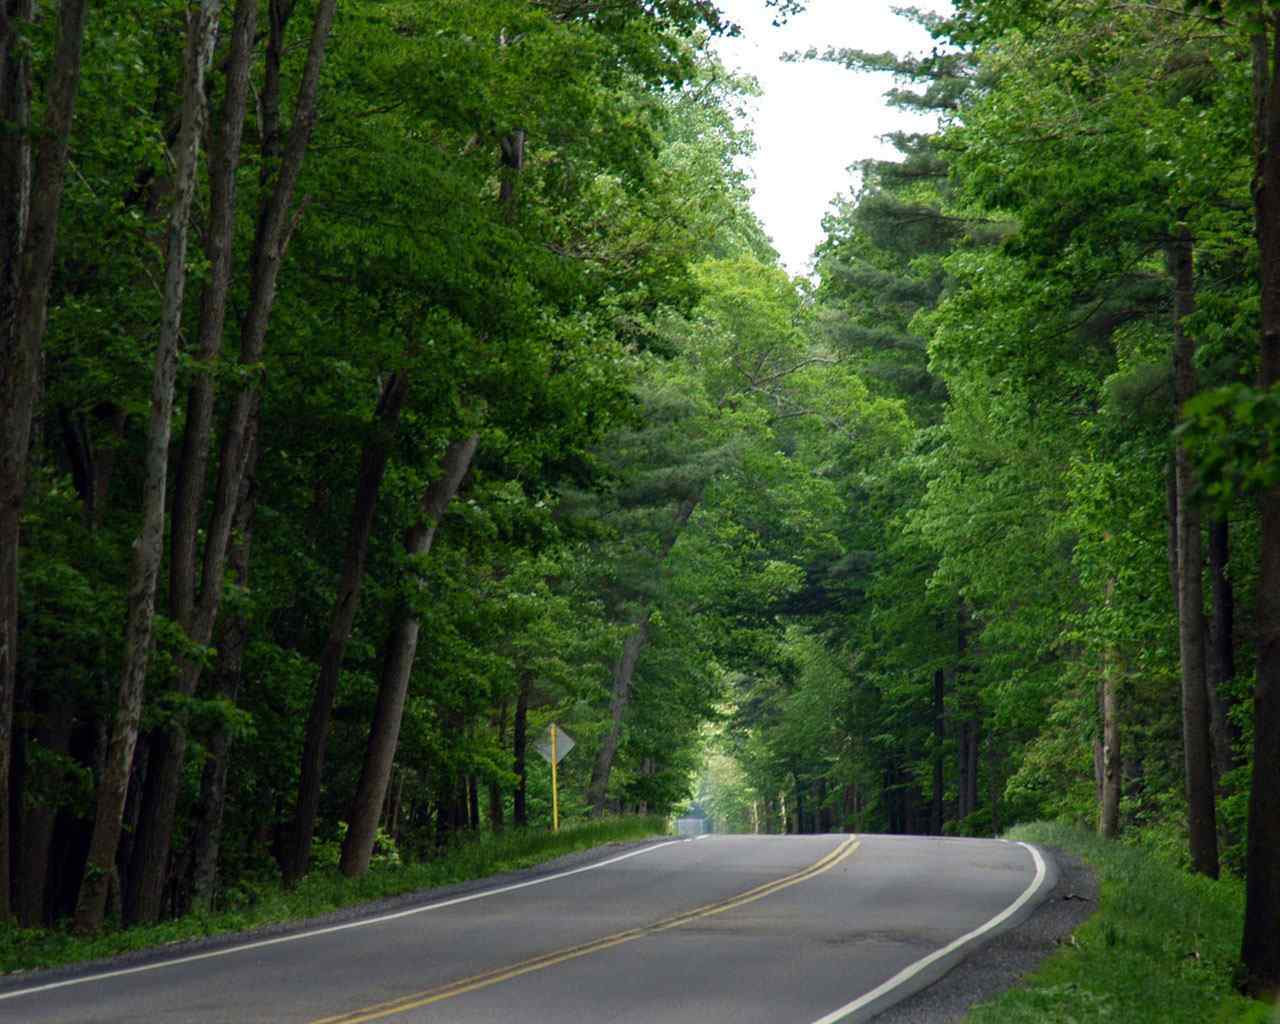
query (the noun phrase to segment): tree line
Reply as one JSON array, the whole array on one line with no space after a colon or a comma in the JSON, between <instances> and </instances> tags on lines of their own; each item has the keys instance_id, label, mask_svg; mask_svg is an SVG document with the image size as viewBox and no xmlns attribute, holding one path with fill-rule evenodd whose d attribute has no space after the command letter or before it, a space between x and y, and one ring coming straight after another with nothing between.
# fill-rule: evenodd
<instances>
[{"instance_id":1,"label":"tree line","mask_svg":"<svg viewBox=\"0 0 1280 1024\"><path fill-rule=\"evenodd\" d=\"M1065 815L1217 878L1223 870L1246 879L1242 983L1257 995L1280 985L1280 762L1276 452L1275 195L1280 17L1273 4L968 1L946 17L916 14L937 40L931 53L911 58L839 48L794 55L897 76L892 103L938 116L939 131L896 135L897 160L862 162L850 192L831 209L817 254L812 328L859 370L872 396L898 403L909 423L895 444L871 451L845 448L831 474L842 496L838 556L807 565L805 584L778 605L789 626L773 661L739 677L699 798L729 828L801 831L839 829L994 836L1012 822Z\"/></svg>"},{"instance_id":2,"label":"tree line","mask_svg":"<svg viewBox=\"0 0 1280 1024\"><path fill-rule=\"evenodd\" d=\"M711 5L692 2L337 3L319 0L88 3L5 0L0 23L2 428L0 578L0 916L34 928L68 918L83 933L234 901L241 885L303 877L317 849L338 844L341 871L359 876L394 843L422 858L473 830L544 820L547 802L530 744L553 716L581 736L584 755L568 796L570 811L668 807L685 791L712 685L671 665L642 698L633 677L640 650L659 634L696 647L697 616L659 607L658 594L686 579L670 557L696 510L718 507L711 481L795 468L747 465L769 423L746 412L755 392L675 358L705 316L706 291L744 274L786 291L735 162L751 143L733 114L747 89L711 59L708 39L731 28ZM740 540L725 535L701 557L743 582L764 569L729 564ZM731 437L729 405L750 422L756 441Z\"/></svg>"},{"instance_id":3,"label":"tree line","mask_svg":"<svg viewBox=\"0 0 1280 1024\"><path fill-rule=\"evenodd\" d=\"M548 771L533 746L553 720L578 741L562 768L564 814L670 811L694 795L724 828L994 835L1016 821L1067 816L1202 872L1246 878L1245 988L1274 992L1280 972L1277 542L1274 245L1279 14L1269 5L965 0L948 17L920 15L938 46L918 58L834 48L806 56L898 76L890 101L940 116L937 132L896 135L897 161L865 161L828 215L812 281L787 277L749 205L750 84L717 64L709 41L734 29L710 3L626 0L121 2L3 0L0 28L0 345L0 670L0 916L33 928L69 921L81 933L226 905L332 864L351 877L436 853L474 833L549 823Z\"/></svg>"}]
</instances>

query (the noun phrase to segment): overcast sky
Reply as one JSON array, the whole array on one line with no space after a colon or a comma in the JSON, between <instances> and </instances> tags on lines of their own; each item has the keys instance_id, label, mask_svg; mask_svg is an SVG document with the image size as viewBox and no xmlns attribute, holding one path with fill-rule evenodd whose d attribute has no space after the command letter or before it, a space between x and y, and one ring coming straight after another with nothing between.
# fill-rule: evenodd
<instances>
[{"instance_id":1,"label":"overcast sky","mask_svg":"<svg viewBox=\"0 0 1280 1024\"><path fill-rule=\"evenodd\" d=\"M723 12L744 28L742 37L717 41L716 48L725 63L756 76L765 92L755 103L754 130L758 152L751 166L755 179L755 208L792 274L808 271L813 249L821 238L821 218L834 197L849 190L852 180L847 167L865 157L892 158L896 152L878 137L894 130L920 130L931 126L931 120L886 107L881 94L893 84L890 76L855 72L820 62L781 63L779 56L785 52L832 46L901 53L927 51L932 42L926 31L891 12L891 0L809 0L806 11L777 29L764 0L718 0ZM946 6L944 0L919 0L915 6L938 11Z\"/></svg>"}]
</instances>

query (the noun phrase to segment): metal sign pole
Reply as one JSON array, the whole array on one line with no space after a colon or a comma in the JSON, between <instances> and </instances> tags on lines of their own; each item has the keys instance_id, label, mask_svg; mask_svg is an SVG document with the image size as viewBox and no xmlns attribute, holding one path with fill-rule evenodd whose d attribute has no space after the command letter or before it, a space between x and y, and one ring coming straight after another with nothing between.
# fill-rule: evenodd
<instances>
[{"instance_id":1,"label":"metal sign pole","mask_svg":"<svg viewBox=\"0 0 1280 1024\"><path fill-rule=\"evenodd\" d=\"M557 752L557 729L554 722L550 726L551 762L552 814L553 832L558 833L558 791L557 768L558 761Z\"/></svg>"}]
</instances>

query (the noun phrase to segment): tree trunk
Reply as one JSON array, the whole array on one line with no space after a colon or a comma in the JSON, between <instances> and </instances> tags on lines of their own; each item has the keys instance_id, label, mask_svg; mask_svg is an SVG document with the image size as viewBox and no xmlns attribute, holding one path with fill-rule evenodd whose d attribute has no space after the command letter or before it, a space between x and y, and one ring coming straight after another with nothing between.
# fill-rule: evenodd
<instances>
[{"instance_id":1,"label":"tree trunk","mask_svg":"<svg viewBox=\"0 0 1280 1024\"><path fill-rule=\"evenodd\" d=\"M202 772L200 796L193 818L193 835L191 843L191 892L190 907L206 911L211 908L216 885L217 867L226 801L226 784L231 737L226 727L219 727L210 740ZM237 698L242 680L242 663L248 635L247 622L238 610L227 617L218 649L218 662L215 677L217 695L233 703ZM237 586L246 589L249 581L249 563L256 494L255 480L247 478L243 485L235 529L237 539L229 554L228 565Z\"/></svg>"},{"instance_id":2,"label":"tree trunk","mask_svg":"<svg viewBox=\"0 0 1280 1024\"><path fill-rule=\"evenodd\" d=\"M1192 869L1214 878L1218 875L1216 816L1209 705L1206 678L1206 626L1203 608L1203 562L1200 513L1193 498L1195 479L1191 457L1181 442L1175 452L1177 482L1179 639L1181 674L1183 733ZM1169 263L1174 279L1174 362L1179 421L1184 404L1195 395L1197 386L1194 362L1195 343L1184 327L1186 318L1194 312L1193 240L1185 225L1180 225L1170 246Z\"/></svg>"},{"instance_id":3,"label":"tree trunk","mask_svg":"<svg viewBox=\"0 0 1280 1024\"><path fill-rule=\"evenodd\" d=\"M1221 795L1223 778L1234 768L1234 745L1239 739L1239 730L1231 723L1225 687L1235 677L1234 650L1234 591L1228 572L1230 556L1230 524L1226 518L1214 518L1209 525L1209 560L1213 614L1209 626L1209 651L1207 659L1207 676L1210 705L1216 791Z\"/></svg>"},{"instance_id":4,"label":"tree trunk","mask_svg":"<svg viewBox=\"0 0 1280 1024\"><path fill-rule=\"evenodd\" d=\"M1102 732L1102 763L1101 796L1099 808L1099 832L1104 838L1115 839L1119 833L1119 811L1123 776L1120 745L1118 693L1119 675L1118 656L1113 645L1109 644L1103 656L1101 692ZM1110 608L1114 595L1115 579L1109 578L1106 587L1106 606ZM1105 539L1111 541L1109 533Z\"/></svg>"},{"instance_id":5,"label":"tree trunk","mask_svg":"<svg viewBox=\"0 0 1280 1024\"><path fill-rule=\"evenodd\" d=\"M315 12L310 45L295 104L293 119L273 187L259 213L250 265L249 306L241 330L241 365L257 365L262 358L281 265L301 209L291 215L292 198L314 127L320 74L337 0L320 0ZM188 634L193 642L206 646L211 639L221 600L226 558L242 482L250 472L261 397L257 386L248 386L235 396L224 434L214 506L208 526L201 575L201 590ZM139 880L130 902L133 920L154 921L164 885L185 747L185 722L176 716L165 735L153 779L149 781L145 841L139 844ZM184 663L179 672L177 691L186 697L194 693L200 678L199 663ZM264 137L263 145L270 148L274 137ZM273 151L264 154L264 169L269 162Z\"/></svg>"},{"instance_id":6,"label":"tree trunk","mask_svg":"<svg viewBox=\"0 0 1280 1024\"><path fill-rule=\"evenodd\" d=\"M18 34L32 23L34 12L33 0L0 0L0 122L8 126L0 136L0 922L10 919L11 838L13 823L8 799L18 644L18 590L20 529L27 477L27 461L36 399L63 181L79 80L87 0L62 0L59 6L57 40L33 175L30 114L31 70L28 49Z\"/></svg>"},{"instance_id":7,"label":"tree trunk","mask_svg":"<svg viewBox=\"0 0 1280 1024\"><path fill-rule=\"evenodd\" d=\"M358 608L379 492L408 390L408 375L404 370L393 375L383 389L370 434L363 447L342 572L319 669L305 732L296 808L291 830L291 845L283 870L285 883L291 885L307 872L321 792L327 734L341 674L341 667Z\"/></svg>"},{"instance_id":8,"label":"tree trunk","mask_svg":"<svg viewBox=\"0 0 1280 1024\"><path fill-rule=\"evenodd\" d=\"M1254 698L1254 755L1246 855L1246 899L1242 954L1245 971L1244 990L1252 995L1280 998L1280 867L1280 486L1272 485L1259 498L1260 530L1259 573L1256 604L1257 682ZM1253 42L1256 123L1254 132L1256 165L1253 187L1261 272L1261 337L1260 388L1270 390L1280 383L1280 13L1270 13Z\"/></svg>"},{"instance_id":9,"label":"tree trunk","mask_svg":"<svg viewBox=\"0 0 1280 1024\"><path fill-rule=\"evenodd\" d=\"M202 0L198 13L188 15L188 31L184 62L183 107L175 157L174 193L168 225L163 307L156 356L145 462L142 530L135 544L130 575L125 660L107 770L98 787L95 825L74 924L77 933L92 933L101 927L106 905L107 883L118 843L126 789L140 719L143 691L151 645L156 583L162 554L169 445L186 273L187 234L196 181L201 124L205 108L204 81L218 22L221 0Z\"/></svg>"},{"instance_id":10,"label":"tree trunk","mask_svg":"<svg viewBox=\"0 0 1280 1024\"><path fill-rule=\"evenodd\" d=\"M970 724L967 720L958 723L956 752L957 772L957 820L964 820L973 810L968 800L970 789L968 775L969 766Z\"/></svg>"},{"instance_id":11,"label":"tree trunk","mask_svg":"<svg viewBox=\"0 0 1280 1024\"><path fill-rule=\"evenodd\" d=\"M488 783L488 807L490 827L495 834L504 831L504 800L502 790L498 781L495 777ZM496 717L496 737L498 749L503 749L505 742L506 723L509 699L504 696L499 705Z\"/></svg>"},{"instance_id":12,"label":"tree trunk","mask_svg":"<svg viewBox=\"0 0 1280 1024\"><path fill-rule=\"evenodd\" d=\"M26 807L21 830L22 840L19 846L18 883L16 889L18 919L24 927L39 928L51 923L46 908L51 850L58 813L57 806L33 805ZM48 694L47 705L43 710L41 726L35 731L35 739L47 750L64 755L68 753L75 716L75 703L64 693Z\"/></svg>"},{"instance_id":13,"label":"tree trunk","mask_svg":"<svg viewBox=\"0 0 1280 1024\"><path fill-rule=\"evenodd\" d=\"M1099 833L1110 840L1119 836L1119 815L1122 779L1120 752L1119 715L1116 670L1110 655L1105 667L1102 688L1103 733L1102 756L1102 797L1100 809Z\"/></svg>"},{"instance_id":14,"label":"tree trunk","mask_svg":"<svg viewBox=\"0 0 1280 1024\"><path fill-rule=\"evenodd\" d=\"M1178 568L1179 548L1177 463L1176 456L1171 456L1166 467L1166 482L1167 562L1169 581L1175 616L1177 616L1180 603L1179 572Z\"/></svg>"},{"instance_id":15,"label":"tree trunk","mask_svg":"<svg viewBox=\"0 0 1280 1024\"><path fill-rule=\"evenodd\" d=\"M998 837L1003 830L1001 806L1000 799L1003 788L1001 783L999 769L1002 758L998 749L994 732L989 734L987 746L988 789L992 824L992 835Z\"/></svg>"},{"instance_id":16,"label":"tree trunk","mask_svg":"<svg viewBox=\"0 0 1280 1024\"><path fill-rule=\"evenodd\" d=\"M963 724L962 730L965 740L964 750L965 762L962 772L962 785L964 790L963 803L967 809L960 817L967 817L977 811L979 802L979 759L981 744L981 723L975 711L974 717Z\"/></svg>"},{"instance_id":17,"label":"tree trunk","mask_svg":"<svg viewBox=\"0 0 1280 1024\"><path fill-rule=\"evenodd\" d=\"M501 164L499 202L505 221L510 224L516 220L518 212L516 204L517 189L520 172L523 170L526 138L526 132L522 129L516 129L503 138L500 143Z\"/></svg>"},{"instance_id":18,"label":"tree trunk","mask_svg":"<svg viewBox=\"0 0 1280 1024\"><path fill-rule=\"evenodd\" d=\"M237 0L234 18L231 48L226 67L226 91L217 135L209 154L210 209L203 251L209 262L209 277L202 292L196 361L198 369L189 393L181 458L176 467L171 533L170 580L170 606L172 618L188 631L192 628L197 588L197 533L204 496L216 386L209 370L220 352L234 255L236 200L236 174L239 167L259 0Z\"/></svg>"},{"instance_id":19,"label":"tree trunk","mask_svg":"<svg viewBox=\"0 0 1280 1024\"><path fill-rule=\"evenodd\" d=\"M594 815L603 814L606 805L609 778L621 737L622 720L629 701L632 680L639 657L647 641L652 611L646 610L640 619L632 624L636 627L625 639L620 657L613 670L609 731L604 737L594 765L586 797ZM677 510L667 534L661 541L657 561L659 568L665 563L681 532L689 520L699 501L698 495L684 500Z\"/></svg>"},{"instance_id":20,"label":"tree trunk","mask_svg":"<svg viewBox=\"0 0 1280 1024\"><path fill-rule=\"evenodd\" d=\"M629 701L630 691L636 665L648 637L649 619L648 614L624 640L622 653L612 672L612 690L610 708L610 725L599 750L586 796L594 814L599 815L604 813L607 796L608 780L620 741L623 715Z\"/></svg>"},{"instance_id":21,"label":"tree trunk","mask_svg":"<svg viewBox=\"0 0 1280 1024\"><path fill-rule=\"evenodd\" d=\"M832 812L827 800L828 792L827 782L825 778L820 778L817 783L818 793L818 831L822 833L830 833L833 829Z\"/></svg>"},{"instance_id":22,"label":"tree trunk","mask_svg":"<svg viewBox=\"0 0 1280 1024\"><path fill-rule=\"evenodd\" d=\"M528 826L527 805L527 715L532 683L531 673L526 672L521 674L515 712L513 719L513 770L517 780L513 798L513 823L518 828L523 828Z\"/></svg>"},{"instance_id":23,"label":"tree trunk","mask_svg":"<svg viewBox=\"0 0 1280 1024\"><path fill-rule=\"evenodd\" d=\"M384 797L396 746L420 629L420 616L412 607L405 605L399 609L387 649L363 767L349 818L349 828L343 844L340 868L347 877L363 875L369 867L378 816ZM429 553L440 522L470 467L479 439L477 435L449 444L443 459L440 476L425 490L421 504L421 518L409 532L404 542L409 558L422 557Z\"/></svg>"},{"instance_id":24,"label":"tree trunk","mask_svg":"<svg viewBox=\"0 0 1280 1024\"><path fill-rule=\"evenodd\" d=\"M475 832L479 830L480 820L478 777L473 773L469 773L466 778L467 793L468 827L470 831Z\"/></svg>"},{"instance_id":25,"label":"tree trunk","mask_svg":"<svg viewBox=\"0 0 1280 1024\"><path fill-rule=\"evenodd\" d=\"M930 834L941 835L944 821L945 769L944 761L946 732L945 727L945 671L940 668L934 672L933 687L934 749L932 753L932 794L930 816Z\"/></svg>"}]
</instances>

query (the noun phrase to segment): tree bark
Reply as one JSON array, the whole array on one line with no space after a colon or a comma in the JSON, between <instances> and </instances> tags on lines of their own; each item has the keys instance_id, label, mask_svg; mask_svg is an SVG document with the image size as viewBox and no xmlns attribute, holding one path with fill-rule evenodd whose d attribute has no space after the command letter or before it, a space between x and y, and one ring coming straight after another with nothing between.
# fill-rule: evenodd
<instances>
[{"instance_id":1,"label":"tree bark","mask_svg":"<svg viewBox=\"0 0 1280 1024\"><path fill-rule=\"evenodd\" d=\"M239 167L259 0L238 0L234 16L231 47L226 66L226 90L217 135L209 155L209 221L203 249L210 265L209 277L202 292L196 360L197 370L189 391L181 457L176 468L171 533L170 578L170 616L186 630L192 629L197 587L197 532L204 495L212 428L215 386L210 370L221 349L227 302L233 265L236 204L236 173Z\"/></svg>"},{"instance_id":2,"label":"tree bark","mask_svg":"<svg viewBox=\"0 0 1280 1024\"><path fill-rule=\"evenodd\" d=\"M22 823L22 840L19 849L17 897L17 912L20 923L29 928L43 927L51 923L46 910L48 902L46 897L54 831L58 815L57 806L27 806ZM75 716L75 703L65 693L52 693L47 696L41 725L35 732L35 738L45 749L64 755L68 753Z\"/></svg>"},{"instance_id":3,"label":"tree bark","mask_svg":"<svg viewBox=\"0 0 1280 1024\"><path fill-rule=\"evenodd\" d=\"M1110 840L1119 836L1119 816L1122 776L1120 753L1119 715L1116 670L1114 664L1109 664L1105 667L1102 689L1103 733L1102 774L1102 797L1099 824L1099 833Z\"/></svg>"},{"instance_id":4,"label":"tree bark","mask_svg":"<svg viewBox=\"0 0 1280 1024\"><path fill-rule=\"evenodd\" d=\"M395 753L411 671L416 654L421 615L406 603L399 610L388 643L365 758L342 849L340 868L347 877L363 875L369 867L377 823ZM405 538L406 554L412 558L426 556L431 549L439 524L471 465L479 440L477 434L449 444L443 459L440 476L425 490L421 504L421 517Z\"/></svg>"},{"instance_id":5,"label":"tree bark","mask_svg":"<svg viewBox=\"0 0 1280 1024\"><path fill-rule=\"evenodd\" d=\"M393 375L383 389L370 434L363 447L342 573L332 613L325 647L322 653L305 732L297 801L292 825L289 850L283 870L285 884L292 885L307 872L313 835L320 802L326 742L331 715L340 679L342 663L358 608L379 492L408 389L408 374L403 370Z\"/></svg>"},{"instance_id":6,"label":"tree bark","mask_svg":"<svg viewBox=\"0 0 1280 1024\"><path fill-rule=\"evenodd\" d=\"M315 123L320 73L333 20L336 0L321 0L316 7L308 53L298 91L290 130L272 187L260 209L250 264L249 305L241 330L241 365L254 367L262 358L281 264L301 209L291 214L293 196ZM228 547L242 481L251 470L251 454L260 411L261 390L251 384L234 398L223 439L216 492L203 557L200 594L188 634L193 643L209 644L220 605ZM137 847L139 881L130 899L131 919L144 922L156 919L165 882L180 778L185 754L185 722L176 716L165 734L154 773L148 784L148 813L145 820L144 840ZM184 663L175 688L181 696L194 694L200 678L199 663ZM264 166L270 162L274 134L264 137Z\"/></svg>"},{"instance_id":7,"label":"tree bark","mask_svg":"<svg viewBox=\"0 0 1280 1024\"><path fill-rule=\"evenodd\" d=\"M502 789L497 779L493 777L488 784L488 812L490 827L495 834L504 831L504 801ZM497 709L495 728L498 748L502 749L504 745L509 698L503 697Z\"/></svg>"},{"instance_id":8,"label":"tree bark","mask_svg":"<svg viewBox=\"0 0 1280 1024\"><path fill-rule=\"evenodd\" d=\"M932 753L932 795L930 815L930 834L941 835L944 821L945 769L944 749L946 736L945 721L945 671L940 668L935 671L933 679L933 703L934 749Z\"/></svg>"},{"instance_id":9,"label":"tree bark","mask_svg":"<svg viewBox=\"0 0 1280 1024\"><path fill-rule=\"evenodd\" d=\"M1260 542L1256 613L1257 681L1254 697L1254 755L1246 852L1246 899L1242 949L1245 971L1244 990L1253 996L1280 998L1280 875L1280 486L1271 486L1259 498ZM1280 13L1271 13L1254 39L1253 54L1255 92L1255 170L1253 189L1261 273L1261 350L1259 387L1272 390L1280 381Z\"/></svg>"},{"instance_id":10,"label":"tree bark","mask_svg":"<svg viewBox=\"0 0 1280 1024\"><path fill-rule=\"evenodd\" d=\"M513 798L513 823L518 828L523 828L528 826L527 804L527 715L532 683L531 673L526 672L521 674L515 711L513 719L513 770L517 780Z\"/></svg>"},{"instance_id":11,"label":"tree bark","mask_svg":"<svg viewBox=\"0 0 1280 1024\"><path fill-rule=\"evenodd\" d=\"M209 741L206 760L202 770L200 795L193 817L193 835L191 843L191 908L207 910L212 906L226 801L226 784L231 737L226 726L217 729ZM227 618L218 647L218 662L215 675L217 695L234 703L238 695L242 679L242 662L248 634L247 624L243 615L238 610ZM256 495L256 482L250 477L244 481L234 533L237 538L230 551L228 565L237 586L246 589L249 581L249 564Z\"/></svg>"},{"instance_id":12,"label":"tree bark","mask_svg":"<svg viewBox=\"0 0 1280 1024\"><path fill-rule=\"evenodd\" d=\"M1183 736L1192 870L1216 878L1219 870L1209 701L1206 679L1206 626L1203 607L1203 561L1200 512L1193 498L1195 483L1193 463L1184 445L1179 443L1175 453L1177 484L1179 641L1181 670ZM1174 362L1178 419L1182 420L1184 404L1196 394L1197 384L1194 364L1195 342L1185 329L1185 321L1194 311L1193 239L1185 225L1178 225L1169 252L1169 263L1174 279Z\"/></svg>"},{"instance_id":13,"label":"tree bark","mask_svg":"<svg viewBox=\"0 0 1280 1024\"><path fill-rule=\"evenodd\" d=\"M1118 657L1113 645L1109 644L1104 655L1101 703L1103 731L1102 781L1102 797L1100 806L1099 831L1104 838L1115 839L1119 834L1119 815L1122 778L1118 696L1119 674ZM1106 589L1106 604L1110 605L1114 596L1115 580L1109 578Z\"/></svg>"},{"instance_id":14,"label":"tree bark","mask_svg":"<svg viewBox=\"0 0 1280 1024\"><path fill-rule=\"evenodd\" d=\"M586 797L594 815L603 814L607 800L608 784L612 766L621 738L622 719L629 702L632 680L639 657L647 641L652 611L646 610L625 639L620 657L613 667L609 731L604 737L594 765ZM700 497L694 496L684 500L677 510L670 527L660 544L657 564L660 568L665 562L698 503Z\"/></svg>"},{"instance_id":15,"label":"tree bark","mask_svg":"<svg viewBox=\"0 0 1280 1024\"><path fill-rule=\"evenodd\" d=\"M176 153L173 200L168 223L164 299L153 380L151 409L146 448L142 530L134 545L129 588L125 657L116 717L106 771L98 787L96 818L74 926L78 934L91 933L101 928L107 897L107 883L118 843L126 789L140 719L143 690L151 644L156 582L162 554L169 445L185 283L188 227L195 186L201 126L205 107L204 82L216 31L222 0L203 0L197 12L188 15L188 30L184 61L183 105Z\"/></svg>"},{"instance_id":16,"label":"tree bark","mask_svg":"<svg viewBox=\"0 0 1280 1024\"><path fill-rule=\"evenodd\" d=\"M612 671L612 686L609 730L604 737L594 765L591 779L586 796L594 814L602 814L605 809L609 776L620 741L623 716L628 703L635 669L640 654L648 638L649 618L647 613L624 641L622 652Z\"/></svg>"},{"instance_id":17,"label":"tree bark","mask_svg":"<svg viewBox=\"0 0 1280 1024\"><path fill-rule=\"evenodd\" d=\"M11 836L13 823L8 799L18 647L18 590L20 528L27 481L27 461L36 399L61 197L80 72L87 0L61 0L52 72L33 174L30 115L31 68L27 49L19 33L33 22L33 0L0 0L0 121L8 125L0 138L0 922L10 919Z\"/></svg>"},{"instance_id":18,"label":"tree bark","mask_svg":"<svg viewBox=\"0 0 1280 1024\"><path fill-rule=\"evenodd\" d=\"M1226 518L1214 518L1209 525L1209 564L1213 615L1209 625L1209 649L1207 661L1207 677L1210 706L1216 790L1221 796L1223 780L1234 766L1234 744L1239 738L1239 730L1233 726L1229 716L1229 705L1224 687L1235 677L1234 650L1234 591L1228 572L1230 556L1230 524Z\"/></svg>"}]
</instances>

